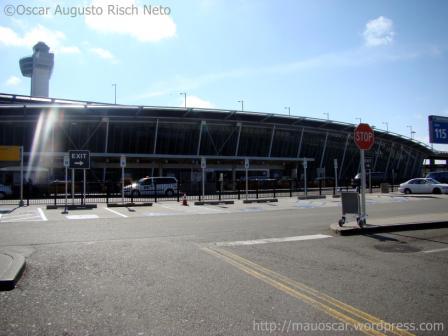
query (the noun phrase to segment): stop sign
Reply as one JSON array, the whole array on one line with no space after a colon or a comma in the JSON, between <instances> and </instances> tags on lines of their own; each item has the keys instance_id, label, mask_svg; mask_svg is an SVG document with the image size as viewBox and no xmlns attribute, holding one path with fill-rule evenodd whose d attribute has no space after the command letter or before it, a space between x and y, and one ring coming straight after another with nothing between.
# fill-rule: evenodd
<instances>
[{"instance_id":1,"label":"stop sign","mask_svg":"<svg viewBox=\"0 0 448 336\"><path fill-rule=\"evenodd\" d=\"M359 149L363 150L367 150L371 149L374 143L374 132L371 127L367 124L361 123L355 128L354 135L354 139L355 143Z\"/></svg>"}]
</instances>

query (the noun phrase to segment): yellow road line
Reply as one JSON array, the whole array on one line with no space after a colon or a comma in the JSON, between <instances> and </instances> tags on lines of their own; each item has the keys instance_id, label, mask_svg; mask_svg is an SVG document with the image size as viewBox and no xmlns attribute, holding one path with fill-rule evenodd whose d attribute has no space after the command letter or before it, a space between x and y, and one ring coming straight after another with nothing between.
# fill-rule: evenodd
<instances>
[{"instance_id":1,"label":"yellow road line","mask_svg":"<svg viewBox=\"0 0 448 336\"><path fill-rule=\"evenodd\" d=\"M404 335L410 336L415 335L405 330L394 327L393 325L387 322L340 301L299 282L295 281L275 272L230 252L222 249L215 248L219 253L227 255L230 259L235 259L245 264L249 267L252 267L275 278L288 284L289 285L314 296L319 299L331 304L347 312L365 320L372 324L383 326L393 333L400 336Z\"/></svg>"},{"instance_id":2,"label":"yellow road line","mask_svg":"<svg viewBox=\"0 0 448 336\"><path fill-rule=\"evenodd\" d=\"M396 328L392 325L384 321L322 293L312 288L263 267L228 251L217 248L210 248L204 247L203 250L223 260L250 275L298 299L311 305L338 320L353 326L357 330L369 335L386 335L378 331L368 327L362 320L369 322L370 326L379 325L391 332L400 336L404 335L411 336L412 334L404 330ZM358 318L358 320L343 313L344 311Z\"/></svg>"}]
</instances>

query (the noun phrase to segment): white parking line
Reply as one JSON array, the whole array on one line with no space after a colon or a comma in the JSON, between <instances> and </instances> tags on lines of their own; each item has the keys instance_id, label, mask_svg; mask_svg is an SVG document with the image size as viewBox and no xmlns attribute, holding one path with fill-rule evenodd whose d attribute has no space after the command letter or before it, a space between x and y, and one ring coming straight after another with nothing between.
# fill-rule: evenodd
<instances>
[{"instance_id":1,"label":"white parking line","mask_svg":"<svg viewBox=\"0 0 448 336\"><path fill-rule=\"evenodd\" d=\"M41 208L37 208L37 210L43 221L48 221L48 220L43 211Z\"/></svg>"},{"instance_id":2,"label":"white parking line","mask_svg":"<svg viewBox=\"0 0 448 336\"><path fill-rule=\"evenodd\" d=\"M113 213L122 217L127 218L128 216L123 214L119 212L106 207L104 209Z\"/></svg>"},{"instance_id":3,"label":"white parking line","mask_svg":"<svg viewBox=\"0 0 448 336\"><path fill-rule=\"evenodd\" d=\"M71 220L84 219L95 219L99 218L99 216L94 214L90 214L92 215L67 215L66 218Z\"/></svg>"},{"instance_id":4,"label":"white parking line","mask_svg":"<svg viewBox=\"0 0 448 336\"><path fill-rule=\"evenodd\" d=\"M430 250L422 251L422 253L435 253L448 251L448 248L440 248L442 249L438 249Z\"/></svg>"},{"instance_id":5,"label":"white parking line","mask_svg":"<svg viewBox=\"0 0 448 336\"><path fill-rule=\"evenodd\" d=\"M242 241L226 242L218 242L214 244L217 246L238 246L253 245L270 243L285 242L298 241L311 240L327 238L333 237L332 236L320 234L310 235L298 236L279 238L272 238L253 240Z\"/></svg>"}]
</instances>

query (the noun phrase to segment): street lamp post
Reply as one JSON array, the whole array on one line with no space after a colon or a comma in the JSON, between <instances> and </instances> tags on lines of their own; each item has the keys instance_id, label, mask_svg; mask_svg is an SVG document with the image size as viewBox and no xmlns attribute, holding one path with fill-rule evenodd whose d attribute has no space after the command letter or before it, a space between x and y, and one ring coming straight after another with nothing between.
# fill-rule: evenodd
<instances>
[{"instance_id":1,"label":"street lamp post","mask_svg":"<svg viewBox=\"0 0 448 336\"><path fill-rule=\"evenodd\" d=\"M241 111L244 111L244 100L240 100L236 102L241 103Z\"/></svg>"},{"instance_id":2,"label":"street lamp post","mask_svg":"<svg viewBox=\"0 0 448 336\"><path fill-rule=\"evenodd\" d=\"M382 122L382 124L386 125L386 131L389 132L388 123L389 122Z\"/></svg>"},{"instance_id":3,"label":"street lamp post","mask_svg":"<svg viewBox=\"0 0 448 336\"><path fill-rule=\"evenodd\" d=\"M358 117L354 119L359 120L360 125L362 123L362 119L359 117Z\"/></svg>"},{"instance_id":4,"label":"street lamp post","mask_svg":"<svg viewBox=\"0 0 448 336\"><path fill-rule=\"evenodd\" d=\"M413 135L415 132L414 133L413 129L411 125L407 125L406 127L409 128L410 132L410 136L412 140L413 139Z\"/></svg>"},{"instance_id":5,"label":"street lamp post","mask_svg":"<svg viewBox=\"0 0 448 336\"><path fill-rule=\"evenodd\" d=\"M187 108L187 96L186 92L180 92L179 94L184 96L184 108Z\"/></svg>"},{"instance_id":6,"label":"street lamp post","mask_svg":"<svg viewBox=\"0 0 448 336\"><path fill-rule=\"evenodd\" d=\"M117 85L118 84L114 83L112 85L114 88L114 103L116 106L117 100Z\"/></svg>"},{"instance_id":7,"label":"street lamp post","mask_svg":"<svg viewBox=\"0 0 448 336\"><path fill-rule=\"evenodd\" d=\"M327 116L327 120L329 120L329 113L328 112L326 113L324 112L323 114Z\"/></svg>"},{"instance_id":8,"label":"street lamp post","mask_svg":"<svg viewBox=\"0 0 448 336\"><path fill-rule=\"evenodd\" d=\"M290 116L291 115L290 111L290 107L288 106L283 108L287 110L288 110L288 115Z\"/></svg>"}]
</instances>

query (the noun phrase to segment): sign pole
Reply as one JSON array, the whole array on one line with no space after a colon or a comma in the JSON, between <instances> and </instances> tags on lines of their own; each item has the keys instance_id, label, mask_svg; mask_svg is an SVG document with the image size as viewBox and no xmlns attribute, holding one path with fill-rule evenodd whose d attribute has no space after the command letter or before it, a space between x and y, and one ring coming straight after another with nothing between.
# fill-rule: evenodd
<instances>
[{"instance_id":1,"label":"sign pole","mask_svg":"<svg viewBox=\"0 0 448 336\"><path fill-rule=\"evenodd\" d=\"M361 173L362 177L361 182L361 216L360 220L364 220L366 216L366 200L365 196L366 186L365 162L365 158L364 151L362 148L360 151L361 169Z\"/></svg>"},{"instance_id":2,"label":"sign pole","mask_svg":"<svg viewBox=\"0 0 448 336\"><path fill-rule=\"evenodd\" d=\"M205 193L205 177L206 159L204 158L201 159L202 177L202 198L204 201Z\"/></svg>"},{"instance_id":3,"label":"sign pole","mask_svg":"<svg viewBox=\"0 0 448 336\"><path fill-rule=\"evenodd\" d=\"M122 202L124 205L124 167L122 167Z\"/></svg>"},{"instance_id":4,"label":"sign pole","mask_svg":"<svg viewBox=\"0 0 448 336\"><path fill-rule=\"evenodd\" d=\"M74 201L75 185L75 172L73 168L72 170L72 185L71 187L72 191L71 189L72 197L72 205L74 205Z\"/></svg>"},{"instance_id":5,"label":"sign pole","mask_svg":"<svg viewBox=\"0 0 448 336\"><path fill-rule=\"evenodd\" d=\"M338 163L337 159L334 159L334 164L335 180L335 193L337 193L338 189L338 173L337 175L338 167Z\"/></svg>"},{"instance_id":6,"label":"sign pole","mask_svg":"<svg viewBox=\"0 0 448 336\"><path fill-rule=\"evenodd\" d=\"M65 174L65 206L63 214L67 214L68 213L67 209L68 197L68 172L69 160L69 156L67 155L64 156L64 160Z\"/></svg>"},{"instance_id":7,"label":"sign pole","mask_svg":"<svg viewBox=\"0 0 448 336\"><path fill-rule=\"evenodd\" d=\"M67 200L68 188L68 167L65 167L65 208L63 213L66 214L68 213L67 208L67 204L68 198Z\"/></svg>"},{"instance_id":8,"label":"sign pole","mask_svg":"<svg viewBox=\"0 0 448 336\"><path fill-rule=\"evenodd\" d=\"M122 202L124 205L124 172L126 171L124 171L126 164L126 157L123 155L121 155L120 160L120 165L122 169Z\"/></svg>"},{"instance_id":9,"label":"sign pole","mask_svg":"<svg viewBox=\"0 0 448 336\"><path fill-rule=\"evenodd\" d=\"M246 200L248 200L248 175L249 163L249 159L245 159L245 186Z\"/></svg>"},{"instance_id":10,"label":"sign pole","mask_svg":"<svg viewBox=\"0 0 448 336\"><path fill-rule=\"evenodd\" d=\"M303 162L304 172L304 192L306 198L307 196L307 162L306 157Z\"/></svg>"},{"instance_id":11,"label":"sign pole","mask_svg":"<svg viewBox=\"0 0 448 336\"><path fill-rule=\"evenodd\" d=\"M23 195L23 181L24 175L23 177L24 155L24 147L22 146L20 147L21 155L21 166L20 170L21 172L20 193L20 200L19 205L20 207L24 206Z\"/></svg>"},{"instance_id":12,"label":"sign pole","mask_svg":"<svg viewBox=\"0 0 448 336\"><path fill-rule=\"evenodd\" d=\"M86 169L83 169L83 205L87 204L86 203L85 201L86 199Z\"/></svg>"}]
</instances>

